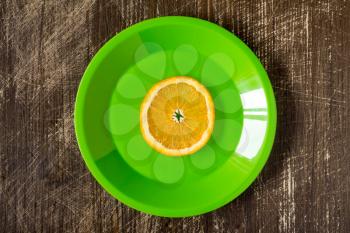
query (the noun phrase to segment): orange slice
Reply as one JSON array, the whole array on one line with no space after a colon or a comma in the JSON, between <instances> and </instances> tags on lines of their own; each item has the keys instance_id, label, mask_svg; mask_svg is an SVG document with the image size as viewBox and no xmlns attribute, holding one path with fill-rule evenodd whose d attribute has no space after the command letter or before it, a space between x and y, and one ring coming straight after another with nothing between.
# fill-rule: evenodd
<instances>
[{"instance_id":1,"label":"orange slice","mask_svg":"<svg viewBox=\"0 0 350 233\"><path fill-rule=\"evenodd\" d=\"M161 81L152 87L145 97L141 106L140 119L141 132L147 143L153 148L159 152L166 155L177 156L191 154L197 151L205 145L209 139L213 130L215 114L213 101L210 94L204 86L197 81L191 78L182 76L178 76Z\"/></svg>"}]
</instances>

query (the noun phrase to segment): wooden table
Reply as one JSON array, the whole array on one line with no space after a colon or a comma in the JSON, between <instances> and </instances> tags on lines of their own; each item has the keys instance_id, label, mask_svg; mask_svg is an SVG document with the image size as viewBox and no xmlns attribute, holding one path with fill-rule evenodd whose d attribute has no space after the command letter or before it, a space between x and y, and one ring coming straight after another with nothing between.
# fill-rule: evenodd
<instances>
[{"instance_id":1,"label":"wooden table","mask_svg":"<svg viewBox=\"0 0 350 233\"><path fill-rule=\"evenodd\" d=\"M2 0L0 6L0 232L218 232L350 232L350 107L350 2L343 0L316 1L286 0L245 1L201 0L176 1L172 0L147 1L143 0L106 1ZM74 103L78 85L85 69L92 57L105 42L122 30L142 20L163 15L181 15L199 17L221 25L239 36L260 58L271 79L277 99L278 111L278 131L273 151L267 164L262 173L251 187L235 201L216 211L197 217L178 219L154 217L131 209L118 202L104 191L90 175L82 160L75 138L73 122Z\"/></svg>"}]
</instances>

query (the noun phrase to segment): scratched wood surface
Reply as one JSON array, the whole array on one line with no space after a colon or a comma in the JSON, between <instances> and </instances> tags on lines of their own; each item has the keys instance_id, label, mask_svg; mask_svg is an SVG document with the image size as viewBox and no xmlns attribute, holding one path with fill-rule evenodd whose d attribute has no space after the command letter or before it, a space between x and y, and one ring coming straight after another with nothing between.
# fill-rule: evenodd
<instances>
[{"instance_id":1,"label":"scratched wood surface","mask_svg":"<svg viewBox=\"0 0 350 233\"><path fill-rule=\"evenodd\" d=\"M0 232L165 232L337 232L350 233L350 80L350 2L345 0L311 1L292 0L236 1L212 0L195 0L181 1L167 0L151 1L141 0L107 1L1 0L0 9ZM254 184L239 198L219 210L197 217L177 219L155 217L135 211L121 204L106 193L91 176L82 161L74 134L73 113L76 92L83 73L91 58L106 41L125 28L141 20L164 15L182 15L198 17L217 23L238 35L259 57L269 74L277 98L278 112L278 131L273 151L265 168Z\"/></svg>"}]
</instances>

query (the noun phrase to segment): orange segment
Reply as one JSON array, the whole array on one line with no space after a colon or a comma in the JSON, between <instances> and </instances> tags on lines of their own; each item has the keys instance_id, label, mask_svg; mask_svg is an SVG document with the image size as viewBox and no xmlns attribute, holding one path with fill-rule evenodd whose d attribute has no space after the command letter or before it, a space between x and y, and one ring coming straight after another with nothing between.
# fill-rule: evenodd
<instances>
[{"instance_id":1,"label":"orange segment","mask_svg":"<svg viewBox=\"0 0 350 233\"><path fill-rule=\"evenodd\" d=\"M140 113L141 131L147 143L156 150L162 154L179 156L194 153L205 145L209 139L213 130L214 120L215 116L212 98L206 88L197 81L188 77L180 76L167 79L160 82L153 86L150 91L146 95L142 104Z\"/></svg>"}]
</instances>

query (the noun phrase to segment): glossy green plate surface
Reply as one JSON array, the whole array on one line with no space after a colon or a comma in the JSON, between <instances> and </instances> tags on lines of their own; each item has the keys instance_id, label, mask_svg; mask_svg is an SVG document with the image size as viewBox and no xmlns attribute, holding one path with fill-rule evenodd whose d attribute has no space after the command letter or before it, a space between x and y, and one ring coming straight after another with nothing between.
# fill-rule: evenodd
<instances>
[{"instance_id":1,"label":"glossy green plate surface","mask_svg":"<svg viewBox=\"0 0 350 233\"><path fill-rule=\"evenodd\" d=\"M231 201L244 191L255 179L263 167L269 155L274 139L276 124L276 109L274 95L267 75L259 61L247 46L231 33L216 25L202 20L186 17L162 17L141 22L125 30L114 37L103 46L91 61L82 79L77 96L75 112L75 125L79 146L88 168L99 183L113 196L127 205L141 211L160 216L182 217L201 214L218 208ZM207 87L214 100L216 115L214 131L207 145L195 154L181 157L169 157L158 153L148 146L141 135L139 123L139 108L144 96L151 87L162 79L181 75L188 76L198 80Z\"/></svg>"}]
</instances>

